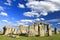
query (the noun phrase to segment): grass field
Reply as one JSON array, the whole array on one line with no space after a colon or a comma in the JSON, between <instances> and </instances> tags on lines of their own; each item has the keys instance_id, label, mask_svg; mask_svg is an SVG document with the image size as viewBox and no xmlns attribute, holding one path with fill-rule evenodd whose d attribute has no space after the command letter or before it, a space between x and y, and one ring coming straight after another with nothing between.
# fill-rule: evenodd
<instances>
[{"instance_id":1,"label":"grass field","mask_svg":"<svg viewBox=\"0 0 60 40\"><path fill-rule=\"evenodd\" d=\"M47 37L31 37L21 36L18 38L13 38L5 36L0 35L0 40L60 40L60 34L56 35L55 35Z\"/></svg>"}]
</instances>

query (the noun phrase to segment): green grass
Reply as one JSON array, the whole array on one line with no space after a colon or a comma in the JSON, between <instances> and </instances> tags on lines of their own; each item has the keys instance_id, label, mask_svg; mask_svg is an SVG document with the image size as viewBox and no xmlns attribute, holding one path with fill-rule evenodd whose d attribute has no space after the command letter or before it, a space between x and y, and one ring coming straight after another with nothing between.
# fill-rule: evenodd
<instances>
[{"instance_id":1,"label":"green grass","mask_svg":"<svg viewBox=\"0 0 60 40\"><path fill-rule=\"evenodd\" d=\"M21 36L18 38L13 38L6 36L4 36L0 35L0 40L60 40L60 34L56 35L55 35L47 37L29 37Z\"/></svg>"}]
</instances>

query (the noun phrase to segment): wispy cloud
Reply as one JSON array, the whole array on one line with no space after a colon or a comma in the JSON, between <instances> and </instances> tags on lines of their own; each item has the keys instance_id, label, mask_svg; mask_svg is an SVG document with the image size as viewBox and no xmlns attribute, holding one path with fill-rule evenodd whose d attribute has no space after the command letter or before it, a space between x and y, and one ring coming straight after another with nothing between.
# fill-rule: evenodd
<instances>
[{"instance_id":1,"label":"wispy cloud","mask_svg":"<svg viewBox=\"0 0 60 40\"><path fill-rule=\"evenodd\" d=\"M40 18L42 20L46 20L44 18Z\"/></svg>"},{"instance_id":2,"label":"wispy cloud","mask_svg":"<svg viewBox=\"0 0 60 40\"><path fill-rule=\"evenodd\" d=\"M48 0L40 1L32 0L28 0L28 3L27 1L26 5L29 9L30 7L32 12L32 10L35 11L38 15L39 13L41 17L43 15L44 16L48 15L48 12L51 12L60 11L60 1L58 0ZM31 12L30 14L32 15ZM28 13L27 12L27 14L28 14ZM34 14L35 14L35 13L34 12Z\"/></svg>"},{"instance_id":3,"label":"wispy cloud","mask_svg":"<svg viewBox=\"0 0 60 40\"><path fill-rule=\"evenodd\" d=\"M36 21L40 21L40 18L35 18L37 19L33 19Z\"/></svg>"},{"instance_id":4,"label":"wispy cloud","mask_svg":"<svg viewBox=\"0 0 60 40\"><path fill-rule=\"evenodd\" d=\"M24 8L26 7L22 4L18 3L18 7L20 8Z\"/></svg>"},{"instance_id":5,"label":"wispy cloud","mask_svg":"<svg viewBox=\"0 0 60 40\"><path fill-rule=\"evenodd\" d=\"M18 26L17 23L15 23L11 21L4 19L6 20L1 20L0 23L2 25L0 25L2 29L4 26L10 26L8 27L16 28L17 30Z\"/></svg>"},{"instance_id":6,"label":"wispy cloud","mask_svg":"<svg viewBox=\"0 0 60 40\"><path fill-rule=\"evenodd\" d=\"M42 19L42 21L46 19L42 18L37 18L35 19L31 19L33 20L27 19L25 19L17 21L17 24L20 25L28 25L28 26L35 23L36 22L41 21Z\"/></svg>"},{"instance_id":7,"label":"wispy cloud","mask_svg":"<svg viewBox=\"0 0 60 40\"><path fill-rule=\"evenodd\" d=\"M8 22L8 20L2 20L2 22Z\"/></svg>"},{"instance_id":8,"label":"wispy cloud","mask_svg":"<svg viewBox=\"0 0 60 40\"><path fill-rule=\"evenodd\" d=\"M56 3L60 3L60 0L44 0L46 1L55 2Z\"/></svg>"},{"instance_id":9,"label":"wispy cloud","mask_svg":"<svg viewBox=\"0 0 60 40\"><path fill-rule=\"evenodd\" d=\"M5 0L7 1L3 4L11 6L11 2L13 1L10 0Z\"/></svg>"},{"instance_id":10,"label":"wispy cloud","mask_svg":"<svg viewBox=\"0 0 60 40\"><path fill-rule=\"evenodd\" d=\"M8 14L4 12L1 12L0 15L3 16L8 16Z\"/></svg>"},{"instance_id":11,"label":"wispy cloud","mask_svg":"<svg viewBox=\"0 0 60 40\"><path fill-rule=\"evenodd\" d=\"M34 19L34 21L44 21L46 19L42 18L38 18Z\"/></svg>"},{"instance_id":12,"label":"wispy cloud","mask_svg":"<svg viewBox=\"0 0 60 40\"><path fill-rule=\"evenodd\" d=\"M35 17L33 16L39 17L40 15L38 13L34 12L26 12L22 15L30 17Z\"/></svg>"},{"instance_id":13,"label":"wispy cloud","mask_svg":"<svg viewBox=\"0 0 60 40\"><path fill-rule=\"evenodd\" d=\"M17 24L20 25L29 25L34 23L34 20L24 19L25 20L21 20L17 21Z\"/></svg>"}]
</instances>

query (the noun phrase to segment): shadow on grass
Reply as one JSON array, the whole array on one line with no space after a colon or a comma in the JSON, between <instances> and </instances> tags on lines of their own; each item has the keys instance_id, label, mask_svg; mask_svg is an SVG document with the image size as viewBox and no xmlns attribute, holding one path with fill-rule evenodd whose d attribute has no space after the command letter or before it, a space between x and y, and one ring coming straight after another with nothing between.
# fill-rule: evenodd
<instances>
[{"instance_id":1,"label":"shadow on grass","mask_svg":"<svg viewBox=\"0 0 60 40\"><path fill-rule=\"evenodd\" d=\"M28 37L28 35L26 34L21 34L18 36Z\"/></svg>"},{"instance_id":2,"label":"shadow on grass","mask_svg":"<svg viewBox=\"0 0 60 40\"><path fill-rule=\"evenodd\" d=\"M39 35L35 35L35 37L39 37Z\"/></svg>"}]
</instances>

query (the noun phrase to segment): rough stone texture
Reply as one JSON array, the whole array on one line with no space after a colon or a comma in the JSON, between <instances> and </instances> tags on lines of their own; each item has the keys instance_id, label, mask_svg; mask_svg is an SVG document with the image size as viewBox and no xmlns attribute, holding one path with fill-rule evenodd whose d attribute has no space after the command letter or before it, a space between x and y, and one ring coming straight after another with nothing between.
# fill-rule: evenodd
<instances>
[{"instance_id":1,"label":"rough stone texture","mask_svg":"<svg viewBox=\"0 0 60 40\"><path fill-rule=\"evenodd\" d=\"M7 27L9 26L4 26L3 30L4 28L4 30L3 34L6 35L10 34L11 32L11 28Z\"/></svg>"},{"instance_id":2,"label":"rough stone texture","mask_svg":"<svg viewBox=\"0 0 60 40\"><path fill-rule=\"evenodd\" d=\"M40 36L45 36L44 31L44 25L39 25L40 29Z\"/></svg>"},{"instance_id":3,"label":"rough stone texture","mask_svg":"<svg viewBox=\"0 0 60 40\"><path fill-rule=\"evenodd\" d=\"M27 27L25 27L22 25L20 25L18 30L20 33L21 34L26 34L27 32Z\"/></svg>"},{"instance_id":4,"label":"rough stone texture","mask_svg":"<svg viewBox=\"0 0 60 40\"><path fill-rule=\"evenodd\" d=\"M34 25L30 25L28 28L28 36L35 36L35 34Z\"/></svg>"},{"instance_id":5,"label":"rough stone texture","mask_svg":"<svg viewBox=\"0 0 60 40\"><path fill-rule=\"evenodd\" d=\"M5 35L11 35L16 34L15 31L15 29L13 28L7 27L9 26L4 26L3 29L4 30L3 33Z\"/></svg>"},{"instance_id":6,"label":"rough stone texture","mask_svg":"<svg viewBox=\"0 0 60 40\"><path fill-rule=\"evenodd\" d=\"M46 26L48 27L48 36L52 36L52 30L50 26L51 25Z\"/></svg>"},{"instance_id":7,"label":"rough stone texture","mask_svg":"<svg viewBox=\"0 0 60 40\"><path fill-rule=\"evenodd\" d=\"M37 36L38 34L38 26L40 23L41 22L36 22L34 25L34 29L36 33Z\"/></svg>"},{"instance_id":8,"label":"rough stone texture","mask_svg":"<svg viewBox=\"0 0 60 40\"><path fill-rule=\"evenodd\" d=\"M16 34L19 35L21 34L20 30L18 28Z\"/></svg>"},{"instance_id":9,"label":"rough stone texture","mask_svg":"<svg viewBox=\"0 0 60 40\"><path fill-rule=\"evenodd\" d=\"M17 34L17 30L13 29L13 33L12 31L13 34Z\"/></svg>"},{"instance_id":10,"label":"rough stone texture","mask_svg":"<svg viewBox=\"0 0 60 40\"><path fill-rule=\"evenodd\" d=\"M18 34L19 35L24 34L28 34L28 36L33 36L37 35L41 36L45 36L46 32L48 36L52 36L52 30L50 26L50 24L41 22L38 22L34 23L35 24L28 26L30 27L26 27L22 25L21 24L17 30L16 30L13 28L7 27L9 26L4 26L3 31L4 29L3 34L6 35L11 35ZM56 33L59 33L57 32L59 31L55 30ZM45 30L45 28L46 28L46 29Z\"/></svg>"},{"instance_id":11,"label":"rough stone texture","mask_svg":"<svg viewBox=\"0 0 60 40\"><path fill-rule=\"evenodd\" d=\"M54 29L55 31L54 30L55 34L59 34L59 32L57 28Z\"/></svg>"}]
</instances>

